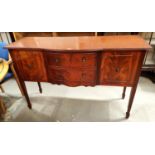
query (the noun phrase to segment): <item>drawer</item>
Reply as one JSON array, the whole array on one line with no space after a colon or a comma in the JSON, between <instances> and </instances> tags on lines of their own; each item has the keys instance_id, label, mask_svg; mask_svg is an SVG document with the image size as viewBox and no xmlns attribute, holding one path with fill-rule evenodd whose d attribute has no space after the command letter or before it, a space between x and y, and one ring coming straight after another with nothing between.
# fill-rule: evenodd
<instances>
[{"instance_id":1,"label":"drawer","mask_svg":"<svg viewBox=\"0 0 155 155\"><path fill-rule=\"evenodd\" d=\"M57 69L49 68L48 71L49 81L58 81L77 82L77 81L82 82L94 82L95 80L96 71L94 70L88 70L72 69Z\"/></svg>"},{"instance_id":2,"label":"drawer","mask_svg":"<svg viewBox=\"0 0 155 155\"><path fill-rule=\"evenodd\" d=\"M118 85L128 84L133 84L134 81L133 80L136 74L135 69L136 68L137 68L139 58L137 52L127 52L121 51L123 52L105 52L102 54L100 72L100 83L103 84L114 84Z\"/></svg>"},{"instance_id":3,"label":"drawer","mask_svg":"<svg viewBox=\"0 0 155 155\"><path fill-rule=\"evenodd\" d=\"M87 67L85 68L89 67L94 68L96 67L96 53L46 53L45 57L46 57L47 64L51 66L52 67L80 67L82 68Z\"/></svg>"}]
</instances>

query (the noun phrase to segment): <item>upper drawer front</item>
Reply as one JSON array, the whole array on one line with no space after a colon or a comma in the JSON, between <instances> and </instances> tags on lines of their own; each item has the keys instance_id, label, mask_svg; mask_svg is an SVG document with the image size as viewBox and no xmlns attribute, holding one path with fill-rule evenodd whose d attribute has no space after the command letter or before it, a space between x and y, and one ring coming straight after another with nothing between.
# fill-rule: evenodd
<instances>
[{"instance_id":1,"label":"upper drawer front","mask_svg":"<svg viewBox=\"0 0 155 155\"><path fill-rule=\"evenodd\" d=\"M72 53L51 53L50 52L46 53L46 57L45 55L48 64L52 66L50 67L83 67L81 68L86 67L86 68L88 67L95 68L96 66L96 54L94 53L74 53L76 54Z\"/></svg>"},{"instance_id":2,"label":"upper drawer front","mask_svg":"<svg viewBox=\"0 0 155 155\"><path fill-rule=\"evenodd\" d=\"M100 83L103 84L125 85L127 84L132 85L134 81L134 78L136 73L137 67L139 60L139 52L135 51L131 52L132 51L128 52L122 51L120 52L106 52L102 54L100 72L101 72L100 77Z\"/></svg>"}]
</instances>

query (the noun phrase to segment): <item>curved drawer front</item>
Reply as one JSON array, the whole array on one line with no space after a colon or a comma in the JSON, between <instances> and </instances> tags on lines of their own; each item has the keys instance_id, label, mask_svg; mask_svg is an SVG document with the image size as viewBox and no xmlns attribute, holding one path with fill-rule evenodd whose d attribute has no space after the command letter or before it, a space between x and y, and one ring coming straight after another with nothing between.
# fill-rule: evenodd
<instances>
[{"instance_id":1,"label":"curved drawer front","mask_svg":"<svg viewBox=\"0 0 155 155\"><path fill-rule=\"evenodd\" d=\"M90 67L95 68L96 66L96 53L53 53L47 52L46 54L45 52L45 57L48 65L49 65L54 68L61 67L87 67L85 68Z\"/></svg>"},{"instance_id":2,"label":"curved drawer front","mask_svg":"<svg viewBox=\"0 0 155 155\"><path fill-rule=\"evenodd\" d=\"M70 85L90 85L88 84L92 85L95 85L95 79L96 71L94 70L88 70L82 69L84 70L78 69L56 69L50 68L49 73L48 71L49 75L49 81L53 83L63 84Z\"/></svg>"},{"instance_id":3,"label":"curved drawer front","mask_svg":"<svg viewBox=\"0 0 155 155\"><path fill-rule=\"evenodd\" d=\"M82 81L84 82L78 81L58 81L54 80L56 81L51 81L52 84L62 85L71 86L69 87L83 86L96 86L96 83L94 82L90 82Z\"/></svg>"}]
</instances>

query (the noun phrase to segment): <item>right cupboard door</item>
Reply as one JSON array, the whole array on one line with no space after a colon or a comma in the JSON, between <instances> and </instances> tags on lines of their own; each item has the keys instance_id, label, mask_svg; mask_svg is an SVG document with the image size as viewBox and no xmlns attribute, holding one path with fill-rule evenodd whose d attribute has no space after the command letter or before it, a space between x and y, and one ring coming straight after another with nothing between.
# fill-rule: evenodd
<instances>
[{"instance_id":1,"label":"right cupboard door","mask_svg":"<svg viewBox=\"0 0 155 155\"><path fill-rule=\"evenodd\" d=\"M131 86L135 83L134 82L140 59L141 52L137 51L107 51L103 52L101 58L100 73L99 80L100 84L109 85Z\"/></svg>"}]
</instances>

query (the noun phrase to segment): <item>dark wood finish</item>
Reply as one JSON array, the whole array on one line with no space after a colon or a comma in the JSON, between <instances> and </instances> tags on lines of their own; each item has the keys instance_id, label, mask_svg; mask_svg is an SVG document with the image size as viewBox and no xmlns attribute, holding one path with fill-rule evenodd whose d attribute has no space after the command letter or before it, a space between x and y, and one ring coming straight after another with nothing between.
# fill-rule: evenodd
<instances>
[{"instance_id":1,"label":"dark wood finish","mask_svg":"<svg viewBox=\"0 0 155 155\"><path fill-rule=\"evenodd\" d=\"M126 118L129 118L131 109L135 95L137 88L138 83L141 71L141 69L145 55L145 53L141 53L138 65L136 68L137 70L135 78L135 81L132 88L131 89L130 96L129 100L128 107L126 114Z\"/></svg>"},{"instance_id":2,"label":"dark wood finish","mask_svg":"<svg viewBox=\"0 0 155 155\"><path fill-rule=\"evenodd\" d=\"M96 57L97 57L96 53L55 53L47 52L43 54L46 62L47 65L48 63L47 69L48 81L52 83L59 83L64 84L70 86L75 86L82 85L87 86L89 85L94 86L96 83Z\"/></svg>"},{"instance_id":3,"label":"dark wood finish","mask_svg":"<svg viewBox=\"0 0 155 155\"><path fill-rule=\"evenodd\" d=\"M137 67L140 54L139 51L118 51L115 52L111 51L106 51L102 53L102 57L100 69L101 69L100 82L102 84L111 84L118 85L129 86L133 85L134 81L134 77L136 73L136 72L135 68Z\"/></svg>"},{"instance_id":4,"label":"dark wood finish","mask_svg":"<svg viewBox=\"0 0 155 155\"><path fill-rule=\"evenodd\" d=\"M1 84L0 87L0 88L3 93L5 93L5 91L3 87L2 86Z\"/></svg>"},{"instance_id":5,"label":"dark wood finish","mask_svg":"<svg viewBox=\"0 0 155 155\"><path fill-rule=\"evenodd\" d=\"M14 66L12 62L10 65L11 71L12 71L14 76L19 88L22 95L23 97L24 95L24 91L23 93L22 88L17 74L14 68Z\"/></svg>"},{"instance_id":6,"label":"dark wood finish","mask_svg":"<svg viewBox=\"0 0 155 155\"><path fill-rule=\"evenodd\" d=\"M126 89L126 87L123 88L122 99L126 98L125 97Z\"/></svg>"},{"instance_id":7,"label":"dark wood finish","mask_svg":"<svg viewBox=\"0 0 155 155\"><path fill-rule=\"evenodd\" d=\"M126 118L129 117L139 78L143 60L146 50L151 48L143 39L137 36L107 36L105 37L72 37L62 38L58 37L48 38L25 38L10 45L5 48L9 49L14 62L15 68L19 76L23 91L27 100L29 108L31 108L31 104L27 93L26 88L24 81L49 82L55 84L62 84L73 87L82 85L85 86L106 85L115 86L124 86L122 97L123 99L125 96L126 87L132 87ZM41 87L39 82L40 93L42 91Z\"/></svg>"},{"instance_id":8,"label":"dark wood finish","mask_svg":"<svg viewBox=\"0 0 155 155\"><path fill-rule=\"evenodd\" d=\"M92 83L92 85L93 85L97 84L95 82L96 77L95 74L96 73L95 70L91 70L77 69L52 69L48 68L49 82L54 83L57 81L59 81L63 84L65 84L69 86L72 86L72 83L70 85L70 82L73 82L78 83L78 85L86 85L84 84L89 85L86 83Z\"/></svg>"},{"instance_id":9,"label":"dark wood finish","mask_svg":"<svg viewBox=\"0 0 155 155\"><path fill-rule=\"evenodd\" d=\"M7 110L5 105L1 97L0 98L0 119L2 117L3 118L6 112L6 110Z\"/></svg>"},{"instance_id":10,"label":"dark wood finish","mask_svg":"<svg viewBox=\"0 0 155 155\"><path fill-rule=\"evenodd\" d=\"M21 85L22 89L22 90L24 93L25 98L27 102L29 109L32 109L32 105L30 101L26 87L25 82L22 80L20 80Z\"/></svg>"},{"instance_id":11,"label":"dark wood finish","mask_svg":"<svg viewBox=\"0 0 155 155\"><path fill-rule=\"evenodd\" d=\"M27 49L39 50L43 50L57 51L62 52L67 51L78 52L76 51L83 52L89 51L94 52L94 51L111 50L142 50L146 49L145 50L151 49L151 46L149 45L139 36L121 35L123 36L109 36L91 37L87 36L81 37L26 37L7 46L8 49L24 49L29 50Z\"/></svg>"},{"instance_id":12,"label":"dark wood finish","mask_svg":"<svg viewBox=\"0 0 155 155\"><path fill-rule=\"evenodd\" d=\"M46 72L44 63L44 59L41 51L31 51L29 52L21 50L20 52L16 50L16 51L13 52L12 59L17 63L18 63L17 67L20 71L19 73L22 77L23 80L28 81L43 81L41 82L47 81Z\"/></svg>"},{"instance_id":13,"label":"dark wood finish","mask_svg":"<svg viewBox=\"0 0 155 155\"><path fill-rule=\"evenodd\" d=\"M41 84L42 83L38 82L39 92L42 93L42 89Z\"/></svg>"},{"instance_id":14,"label":"dark wood finish","mask_svg":"<svg viewBox=\"0 0 155 155\"><path fill-rule=\"evenodd\" d=\"M95 68L96 66L96 53L75 53L77 54L69 53L54 53L46 52L48 53L44 54L46 58L47 63L52 67L54 68L63 67L70 67L74 68L78 67L82 68L84 67Z\"/></svg>"}]
</instances>

